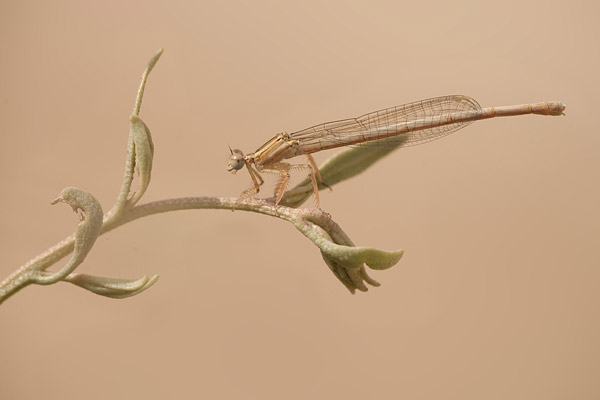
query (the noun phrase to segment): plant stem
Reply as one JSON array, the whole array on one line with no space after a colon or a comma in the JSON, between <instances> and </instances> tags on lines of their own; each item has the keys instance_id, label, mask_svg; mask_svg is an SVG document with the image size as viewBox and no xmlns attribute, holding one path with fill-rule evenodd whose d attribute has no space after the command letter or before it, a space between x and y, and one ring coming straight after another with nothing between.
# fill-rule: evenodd
<instances>
[{"instance_id":1,"label":"plant stem","mask_svg":"<svg viewBox=\"0 0 600 400\"><path fill-rule=\"evenodd\" d=\"M288 221L292 222L304 211L282 206L277 206L264 200L252 199L241 201L237 198L221 197L187 197L161 200L136 206L116 218L106 219L100 231L100 235L127 223L143 217L166 212L193 209L223 209L233 211L237 210L254 212L281 218ZM32 283L30 278L34 271L43 271L72 252L74 248L75 235L73 234L68 237L26 263L0 283L0 304L17 291Z\"/></svg>"}]
</instances>

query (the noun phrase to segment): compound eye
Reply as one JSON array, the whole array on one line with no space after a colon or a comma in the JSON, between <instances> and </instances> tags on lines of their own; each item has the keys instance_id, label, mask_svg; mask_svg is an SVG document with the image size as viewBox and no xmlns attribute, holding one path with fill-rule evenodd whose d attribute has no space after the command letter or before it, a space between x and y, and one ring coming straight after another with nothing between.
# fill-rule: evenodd
<instances>
[{"instance_id":1,"label":"compound eye","mask_svg":"<svg viewBox=\"0 0 600 400\"><path fill-rule=\"evenodd\" d=\"M238 159L234 157L236 156L232 156L228 164L230 172L232 170L239 170L244 167L244 163L242 159Z\"/></svg>"},{"instance_id":2,"label":"compound eye","mask_svg":"<svg viewBox=\"0 0 600 400\"><path fill-rule=\"evenodd\" d=\"M231 156L228 163L228 171L234 172L238 170L242 169L245 164L244 157L243 153L240 150L236 149L235 150L231 150Z\"/></svg>"}]
</instances>

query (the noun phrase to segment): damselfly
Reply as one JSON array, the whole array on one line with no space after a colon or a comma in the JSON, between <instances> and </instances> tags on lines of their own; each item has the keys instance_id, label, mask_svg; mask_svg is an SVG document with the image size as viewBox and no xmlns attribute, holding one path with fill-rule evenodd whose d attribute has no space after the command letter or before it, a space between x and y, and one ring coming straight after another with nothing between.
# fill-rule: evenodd
<instances>
[{"instance_id":1,"label":"damselfly","mask_svg":"<svg viewBox=\"0 0 600 400\"><path fill-rule=\"evenodd\" d=\"M264 181L260 174L261 172L278 174L279 180L275 189L275 205L280 202L285 192L290 179L290 168L308 169L314 190L317 206L319 206L317 180L322 181L318 168L311 154L323 150L345 146L398 146L388 139L395 137L402 138L398 143L403 147L425 143L443 137L464 127L475 121L488 118L529 114L562 116L566 105L558 101L508 106L483 108L472 98L460 95L453 95L419 101L366 114L360 117L324 123L293 133L279 133L254 152L246 155L239 149L231 150L231 156L228 162L228 171L234 173L246 166L252 180L253 185L241 194L242 198L256 195ZM307 156L307 163L292 164L282 161L301 155Z\"/></svg>"}]
</instances>

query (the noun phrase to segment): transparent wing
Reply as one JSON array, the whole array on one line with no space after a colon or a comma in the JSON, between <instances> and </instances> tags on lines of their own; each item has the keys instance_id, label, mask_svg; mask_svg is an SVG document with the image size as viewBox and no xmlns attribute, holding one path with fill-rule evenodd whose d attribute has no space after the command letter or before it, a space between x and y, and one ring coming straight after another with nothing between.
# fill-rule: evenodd
<instances>
[{"instance_id":1,"label":"transparent wing","mask_svg":"<svg viewBox=\"0 0 600 400\"><path fill-rule=\"evenodd\" d=\"M301 146L309 153L325 149L343 146L363 147L372 148L407 146L425 143L440 138L458 130L472 123L475 119L453 123L406 132L402 132L401 127L405 127L407 123L440 116L462 112L471 113L481 111L480 105L472 98L460 95L452 95L427 99L366 114L360 117L330 122L318 125L290 134L291 138L299 141Z\"/></svg>"}]
</instances>

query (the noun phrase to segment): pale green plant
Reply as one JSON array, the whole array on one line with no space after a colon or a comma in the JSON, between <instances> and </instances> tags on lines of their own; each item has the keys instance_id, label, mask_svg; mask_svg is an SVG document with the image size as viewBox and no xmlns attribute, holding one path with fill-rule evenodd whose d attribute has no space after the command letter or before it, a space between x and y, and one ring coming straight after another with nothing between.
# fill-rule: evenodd
<instances>
[{"instance_id":1,"label":"pale green plant","mask_svg":"<svg viewBox=\"0 0 600 400\"><path fill-rule=\"evenodd\" d=\"M308 178L287 193L279 205L275 205L273 199L245 199L222 197L192 197L161 200L137 205L150 183L154 152L150 131L139 115L147 77L162 54L162 48L152 57L143 74L130 121L126 166L121 189L111 210L104 214L101 205L90 193L76 187L66 187L52 204L60 202L70 205L79 216L80 221L75 233L26 263L0 283L0 303L21 289L31 284L48 285L63 281L74 284L99 295L114 298L123 298L133 296L147 289L157 281L158 275L136 279L104 277L73 273L91 250L98 236L129 222L150 215L172 211L192 209L231 209L260 213L288 221L319 248L324 260L336 277L353 293L357 290L366 291L367 285L379 286L378 282L368 276L365 266L375 270L387 269L396 264L403 255L403 251L385 251L364 247L356 247L335 221L325 212L319 209L296 209L311 196L313 188ZM363 171L394 148L389 147L367 151L355 149L345 150L326 161L320 168L322 179L330 187ZM49 267L70 253L74 253L63 268L55 272L48 271ZM131 190L135 171L140 178L137 190Z\"/></svg>"}]
</instances>

